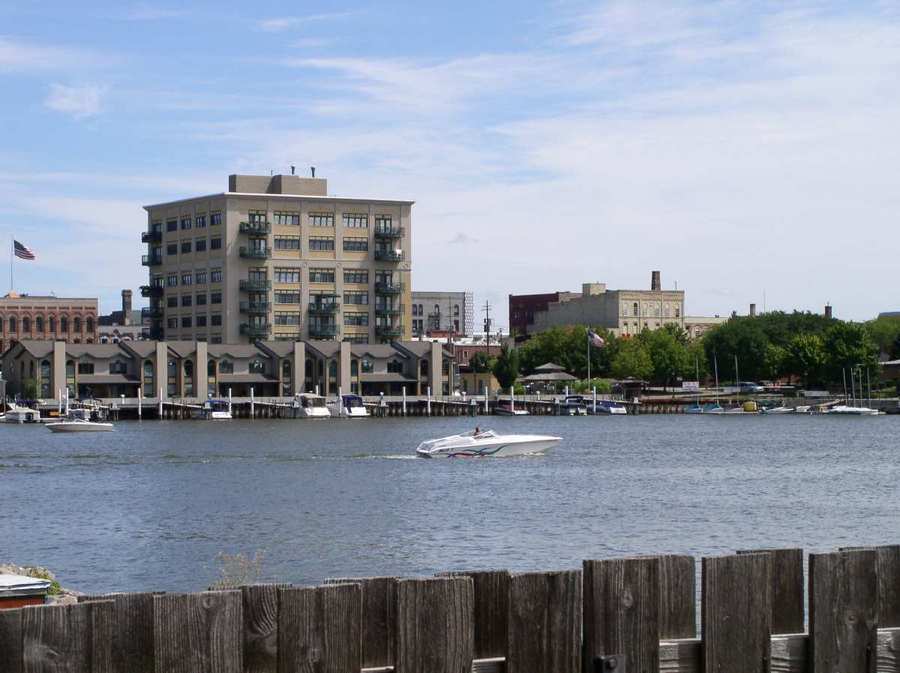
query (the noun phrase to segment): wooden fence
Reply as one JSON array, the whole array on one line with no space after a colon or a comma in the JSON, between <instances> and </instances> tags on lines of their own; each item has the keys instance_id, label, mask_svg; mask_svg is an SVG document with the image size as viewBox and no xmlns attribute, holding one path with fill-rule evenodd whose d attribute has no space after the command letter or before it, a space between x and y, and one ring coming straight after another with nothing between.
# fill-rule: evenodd
<instances>
[{"instance_id":1,"label":"wooden fence","mask_svg":"<svg viewBox=\"0 0 900 673\"><path fill-rule=\"evenodd\" d=\"M116 594L86 597L77 605L30 607L0 611L0 672L5 673L426 673L676 673L867 673L900 671L900 546L849 549L808 556L808 582L804 581L804 556L799 549L743 551L730 556L702 558L700 615L702 637L698 632L695 558L688 556L664 556L584 561L581 570L529 573L490 571L446 573L433 578L337 578L318 586L262 585L190 594Z\"/></svg>"}]
</instances>

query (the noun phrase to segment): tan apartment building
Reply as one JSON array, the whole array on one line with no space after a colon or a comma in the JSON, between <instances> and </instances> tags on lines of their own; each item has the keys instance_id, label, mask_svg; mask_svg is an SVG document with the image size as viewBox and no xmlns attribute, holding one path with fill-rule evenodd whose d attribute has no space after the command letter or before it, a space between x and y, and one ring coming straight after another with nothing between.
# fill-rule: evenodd
<instances>
[{"instance_id":1,"label":"tan apartment building","mask_svg":"<svg viewBox=\"0 0 900 673\"><path fill-rule=\"evenodd\" d=\"M48 339L65 341L71 343L93 343L97 340L98 308L98 300L94 298L69 298L21 294L11 292L0 298L0 353L5 351L16 342L25 339Z\"/></svg>"},{"instance_id":2,"label":"tan apartment building","mask_svg":"<svg viewBox=\"0 0 900 673\"><path fill-rule=\"evenodd\" d=\"M149 300L153 339L204 341L211 343L249 343L259 340L328 340L370 344L410 338L411 201L368 199L328 196L326 179L291 175L267 176L229 175L228 192L145 206L149 224L141 239L149 246L142 262L149 270L149 283L140 290Z\"/></svg>"}]
</instances>

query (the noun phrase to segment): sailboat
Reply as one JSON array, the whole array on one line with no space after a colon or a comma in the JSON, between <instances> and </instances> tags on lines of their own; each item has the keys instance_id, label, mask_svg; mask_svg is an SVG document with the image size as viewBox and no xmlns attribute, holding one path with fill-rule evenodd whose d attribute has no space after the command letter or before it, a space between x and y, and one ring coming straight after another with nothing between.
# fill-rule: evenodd
<instances>
[{"instance_id":1,"label":"sailboat","mask_svg":"<svg viewBox=\"0 0 900 673\"><path fill-rule=\"evenodd\" d=\"M717 356L714 352L715 393L716 400L714 404L710 405L706 405L703 409L702 413L707 414L721 415L726 412L719 402L719 382L717 360Z\"/></svg>"},{"instance_id":2,"label":"sailboat","mask_svg":"<svg viewBox=\"0 0 900 673\"><path fill-rule=\"evenodd\" d=\"M698 383L697 397L694 403L685 409L684 413L689 414L699 414L703 413L703 407L700 403L699 378L699 359L695 357L695 376Z\"/></svg>"}]
</instances>

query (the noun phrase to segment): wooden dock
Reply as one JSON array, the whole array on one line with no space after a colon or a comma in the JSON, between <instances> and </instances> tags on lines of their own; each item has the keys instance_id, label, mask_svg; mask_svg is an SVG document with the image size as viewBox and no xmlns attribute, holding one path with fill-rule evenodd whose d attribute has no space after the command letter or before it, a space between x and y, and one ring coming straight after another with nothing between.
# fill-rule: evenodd
<instances>
[{"instance_id":1,"label":"wooden dock","mask_svg":"<svg viewBox=\"0 0 900 673\"><path fill-rule=\"evenodd\" d=\"M78 605L29 607L0 611L0 665L4 673L465 673L629 673L884 673L900 671L900 545L809 554L807 582L804 578L804 553L798 549L743 551L727 556L703 558L700 564L700 604L696 593L697 567L694 557L674 555L583 561L581 568L547 572L457 571L430 578L334 578L319 586L262 585L190 594L114 594L85 597Z\"/></svg>"}]
</instances>

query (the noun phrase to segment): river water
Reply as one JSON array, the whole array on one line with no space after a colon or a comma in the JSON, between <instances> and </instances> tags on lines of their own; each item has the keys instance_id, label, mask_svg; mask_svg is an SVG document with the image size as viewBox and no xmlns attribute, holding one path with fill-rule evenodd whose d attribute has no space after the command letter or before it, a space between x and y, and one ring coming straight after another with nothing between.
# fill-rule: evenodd
<instances>
[{"instance_id":1,"label":"river water","mask_svg":"<svg viewBox=\"0 0 900 673\"><path fill-rule=\"evenodd\" d=\"M44 565L55 571L63 584L82 591L143 590L201 590L217 578L219 553L262 554L262 580L309 583L335 576L428 574L453 569L547 570L580 567L581 559L664 552L707 555L760 546L801 546L809 550L828 550L844 545L900 543L900 418L639 416L635 417L422 418L340 421L120 422L110 434L55 435L38 426L0 426L0 562ZM565 440L546 457L430 461L411 457L418 441L472 429L474 422L497 430L557 434Z\"/></svg>"}]
</instances>

